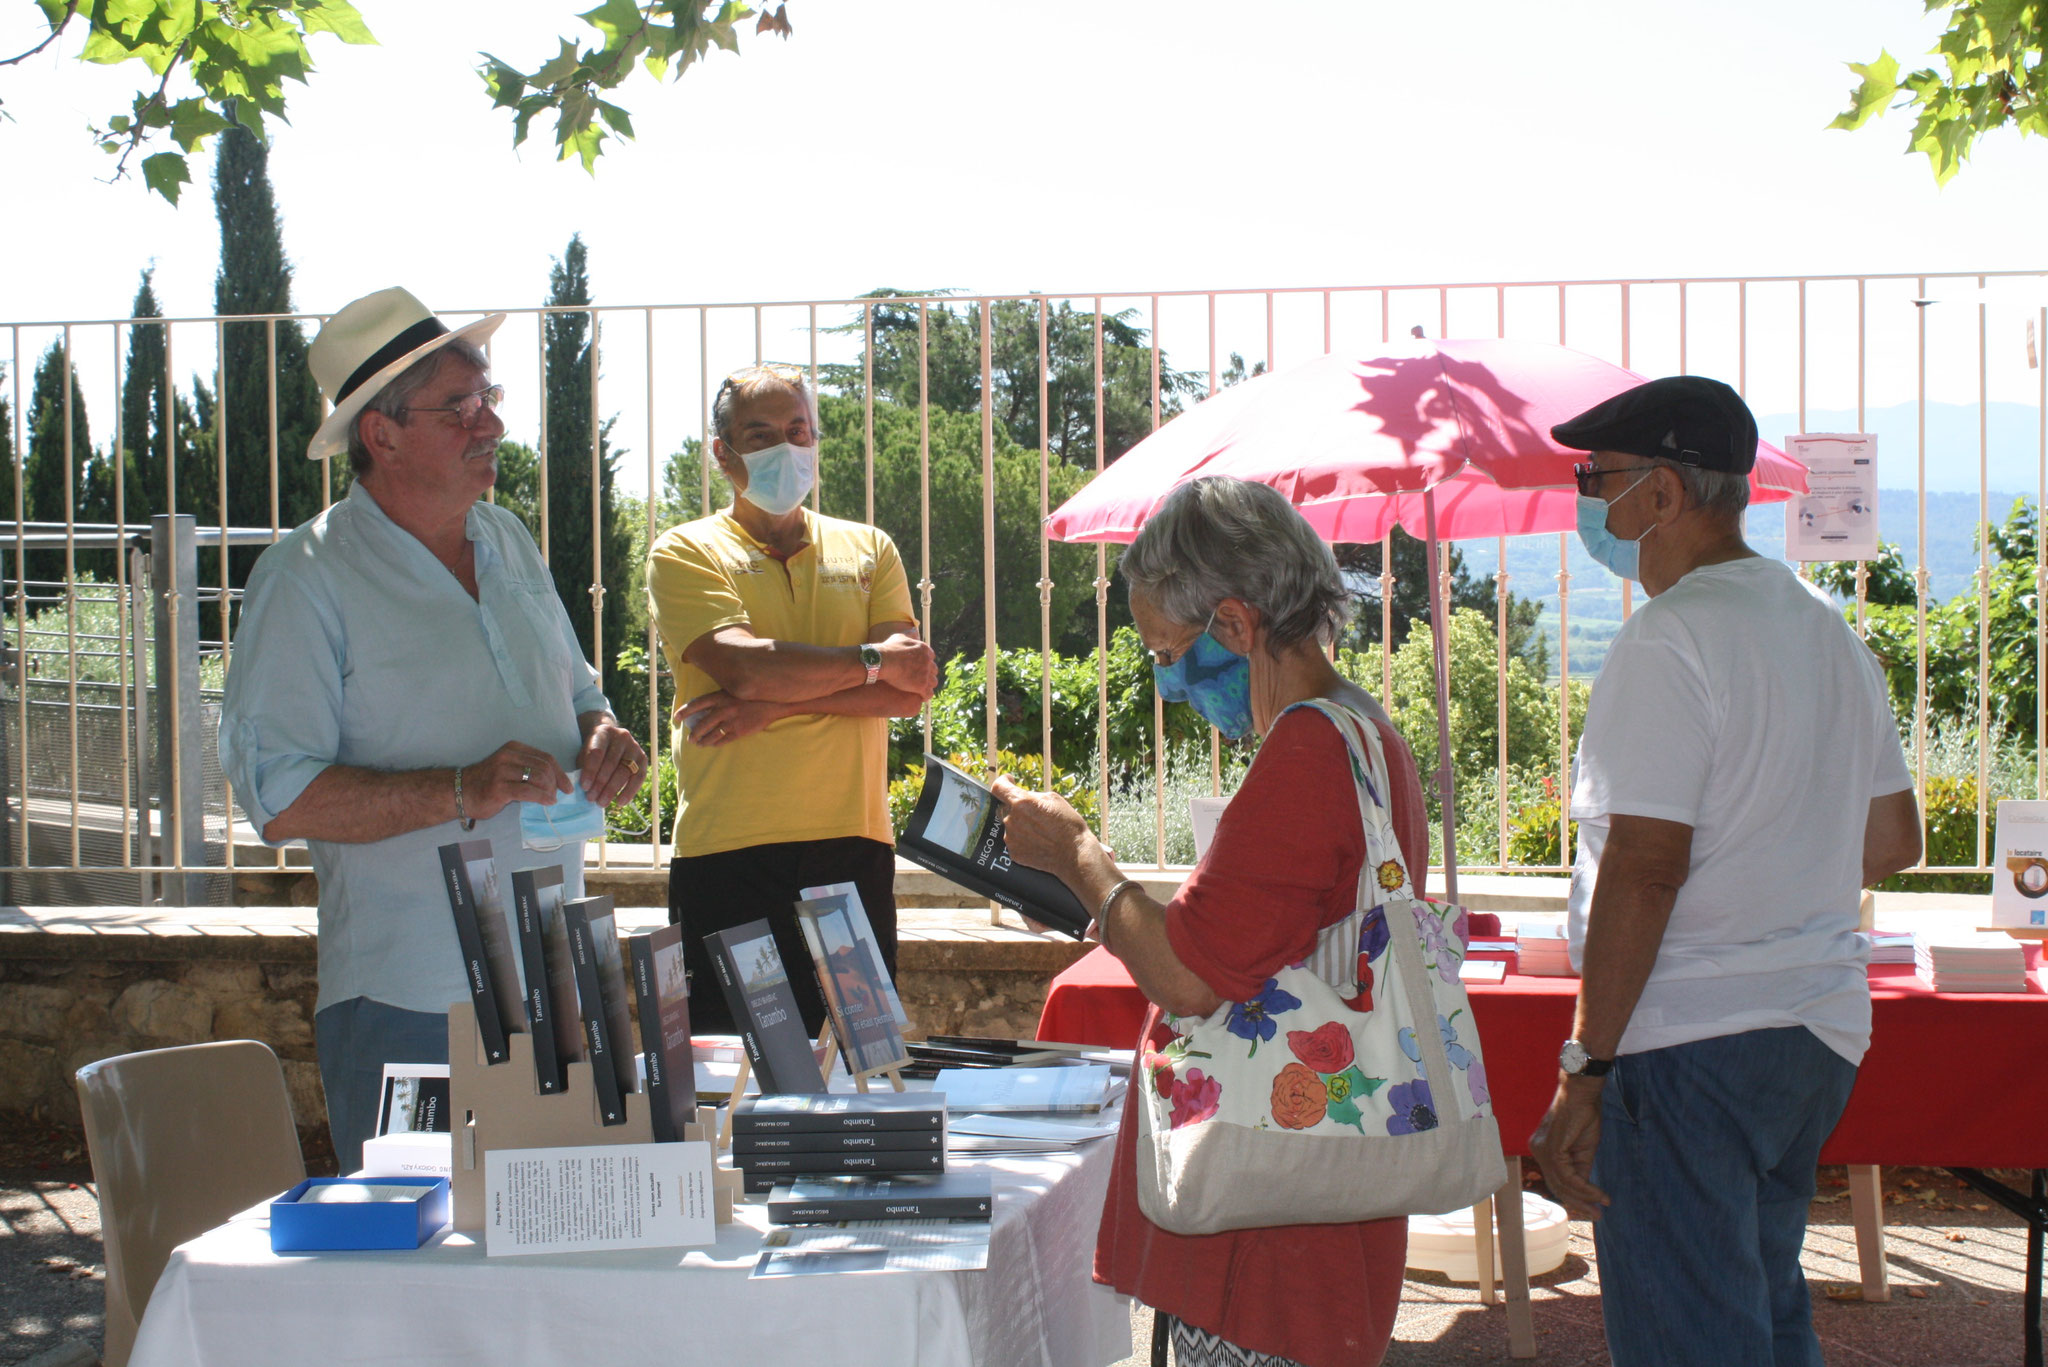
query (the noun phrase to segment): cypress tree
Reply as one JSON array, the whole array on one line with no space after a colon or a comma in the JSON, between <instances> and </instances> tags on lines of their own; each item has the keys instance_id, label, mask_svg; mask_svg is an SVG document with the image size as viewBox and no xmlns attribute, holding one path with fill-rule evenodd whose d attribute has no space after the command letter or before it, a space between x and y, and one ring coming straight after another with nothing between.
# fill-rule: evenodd
<instances>
[{"instance_id":1,"label":"cypress tree","mask_svg":"<svg viewBox=\"0 0 2048 1367\"><path fill-rule=\"evenodd\" d=\"M90 499L87 492L95 476L87 409L75 368L70 369L71 405L71 442L68 452L65 443L65 376L64 351L62 341L53 342L36 365L29 402L24 487L27 521L64 524L68 516L77 521L88 521ZM63 580L67 568L61 549L29 553L28 578L52 582ZM81 554L79 568L96 567ZM71 497L67 507L67 480Z\"/></svg>"},{"instance_id":2,"label":"cypress tree","mask_svg":"<svg viewBox=\"0 0 2048 1367\"><path fill-rule=\"evenodd\" d=\"M617 457L608 439L615 418L599 425L597 488L592 489L592 347L596 344L590 312L564 312L545 315L547 481L550 567L558 590L586 654L598 665L609 693L613 693L613 657L628 644L627 624L630 535L615 516L613 497ZM563 256L552 264L548 305L585 307L591 303L586 250L578 235L572 236ZM601 661L594 636L591 589L601 564L606 591L603 600ZM598 562L593 564L592 497L596 497L603 531Z\"/></svg>"},{"instance_id":3,"label":"cypress tree","mask_svg":"<svg viewBox=\"0 0 2048 1367\"><path fill-rule=\"evenodd\" d=\"M281 224L267 170L268 147L257 133L238 125L220 134L214 169L214 194L221 244L215 303L219 315L291 313L292 270L283 249ZM222 402L228 463L227 520L231 526L261 528L271 526L271 356L268 323L228 324L223 326ZM319 395L306 363L307 342L297 322L275 322L278 524L286 530L317 514L322 505L321 467L305 458L305 449L320 419ZM186 506L181 472L181 511L217 503L218 471L210 464L193 475L211 488L200 503ZM257 551L252 547L236 554L236 583L244 577Z\"/></svg>"}]
</instances>

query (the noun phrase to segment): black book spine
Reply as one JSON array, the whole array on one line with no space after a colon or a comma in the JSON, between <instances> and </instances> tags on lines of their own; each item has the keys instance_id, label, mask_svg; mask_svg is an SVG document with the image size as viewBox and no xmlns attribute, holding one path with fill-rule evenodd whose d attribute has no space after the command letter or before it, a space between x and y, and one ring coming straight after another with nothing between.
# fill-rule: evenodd
<instances>
[{"instance_id":1,"label":"black book spine","mask_svg":"<svg viewBox=\"0 0 2048 1367\"><path fill-rule=\"evenodd\" d=\"M926 1153L895 1151L879 1151L866 1153L736 1154L735 1162L749 1173L776 1173L808 1176L860 1172L899 1174L923 1174L945 1172L944 1152Z\"/></svg>"},{"instance_id":2,"label":"black book spine","mask_svg":"<svg viewBox=\"0 0 2048 1367\"><path fill-rule=\"evenodd\" d=\"M564 1068L557 1051L551 1008L548 997L548 979L538 897L530 871L514 871L512 883L526 994L524 1006L529 1027L538 1090L543 1094L558 1094L565 1088Z\"/></svg>"},{"instance_id":3,"label":"black book spine","mask_svg":"<svg viewBox=\"0 0 2048 1367\"><path fill-rule=\"evenodd\" d=\"M865 1198L837 1198L820 1201L771 1201L768 1206L770 1224L834 1223L856 1220L966 1219L985 1220L991 1218L992 1201L988 1198L973 1196L923 1197L912 1195Z\"/></svg>"},{"instance_id":4,"label":"black book spine","mask_svg":"<svg viewBox=\"0 0 2048 1367\"><path fill-rule=\"evenodd\" d=\"M575 907L564 908L571 945L588 1057L603 1124L607 1126L625 1124L624 1102L611 1050L624 1042L610 1040L599 974L589 924Z\"/></svg>"},{"instance_id":5,"label":"black book spine","mask_svg":"<svg viewBox=\"0 0 2048 1367\"><path fill-rule=\"evenodd\" d=\"M884 1151L943 1152L945 1135L935 1130L894 1130L800 1133L793 1134L744 1132L735 1129L732 1139L734 1155L761 1154L867 1152Z\"/></svg>"},{"instance_id":6,"label":"black book spine","mask_svg":"<svg viewBox=\"0 0 2048 1367\"><path fill-rule=\"evenodd\" d=\"M509 1060L509 1045L492 984L475 902L458 845L446 845L439 850L447 893L463 960L464 972L472 995L475 1019L489 1065Z\"/></svg>"},{"instance_id":7,"label":"black book spine","mask_svg":"<svg viewBox=\"0 0 2048 1367\"><path fill-rule=\"evenodd\" d=\"M662 1025L653 953L649 936L631 936L628 943L646 1077L646 1095L650 1113L652 1137L657 1142L679 1142L683 1136L675 1132L669 1092L670 1088L662 1046Z\"/></svg>"},{"instance_id":8,"label":"black book spine","mask_svg":"<svg viewBox=\"0 0 2048 1367\"><path fill-rule=\"evenodd\" d=\"M728 948L720 935L706 936L705 947L745 1049L760 1092L766 1094L779 1092L772 1066L767 1060L756 1022L748 1006L744 986L740 981Z\"/></svg>"},{"instance_id":9,"label":"black book spine","mask_svg":"<svg viewBox=\"0 0 2048 1367\"><path fill-rule=\"evenodd\" d=\"M944 1132L945 1114L944 1110L813 1114L755 1115L743 1110L732 1116L732 1127L735 1134L865 1133L879 1131L907 1131Z\"/></svg>"}]
</instances>

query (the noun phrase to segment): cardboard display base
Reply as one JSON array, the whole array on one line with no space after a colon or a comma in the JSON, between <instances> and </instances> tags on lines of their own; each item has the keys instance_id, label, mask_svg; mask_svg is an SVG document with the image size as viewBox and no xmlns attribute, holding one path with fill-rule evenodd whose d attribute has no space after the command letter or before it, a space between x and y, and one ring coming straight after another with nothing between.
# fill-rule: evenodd
<instances>
[{"instance_id":1,"label":"cardboard display base","mask_svg":"<svg viewBox=\"0 0 2048 1367\"><path fill-rule=\"evenodd\" d=\"M626 1120L607 1127L600 1119L589 1061L568 1062L563 1092L546 1095L537 1092L530 1034L510 1034L510 1059L494 1066L486 1063L471 1003L463 1000L449 1007L451 1117L453 1121L453 1226L464 1231L482 1230L485 1223L485 1153L497 1149L653 1143L648 1097L636 1092L625 1097ZM714 1164L716 1221L728 1224L743 1180L739 1171ZM712 1139L716 1128L715 1113L700 1107L698 1124L686 1126L686 1140Z\"/></svg>"}]
</instances>

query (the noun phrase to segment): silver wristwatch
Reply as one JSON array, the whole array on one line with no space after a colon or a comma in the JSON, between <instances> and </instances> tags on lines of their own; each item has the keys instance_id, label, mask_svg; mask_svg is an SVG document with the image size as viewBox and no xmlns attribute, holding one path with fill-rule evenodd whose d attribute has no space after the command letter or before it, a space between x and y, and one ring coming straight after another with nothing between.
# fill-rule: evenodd
<instances>
[{"instance_id":1,"label":"silver wristwatch","mask_svg":"<svg viewBox=\"0 0 2048 1367\"><path fill-rule=\"evenodd\" d=\"M1560 1050L1559 1063L1562 1071L1570 1076L1603 1077L1614 1067L1614 1060L1594 1058L1577 1039L1567 1039Z\"/></svg>"},{"instance_id":2,"label":"silver wristwatch","mask_svg":"<svg viewBox=\"0 0 2048 1367\"><path fill-rule=\"evenodd\" d=\"M878 682L881 674L883 659L879 646L872 643L865 643L858 646L860 660L865 669L865 685L872 685Z\"/></svg>"}]
</instances>

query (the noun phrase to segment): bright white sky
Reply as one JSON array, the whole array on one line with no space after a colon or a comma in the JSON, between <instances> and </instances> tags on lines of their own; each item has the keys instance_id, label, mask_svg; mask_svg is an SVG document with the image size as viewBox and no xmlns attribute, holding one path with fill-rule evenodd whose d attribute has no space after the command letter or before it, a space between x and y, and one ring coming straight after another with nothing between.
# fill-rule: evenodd
<instances>
[{"instance_id":1,"label":"bright white sky","mask_svg":"<svg viewBox=\"0 0 2048 1367\"><path fill-rule=\"evenodd\" d=\"M641 76L620 91L640 138L612 145L594 177L553 158L548 124L515 156L508 113L490 110L474 71L479 47L532 67L573 33L575 0L358 0L381 48L315 40L320 70L292 103L271 160L301 310L329 311L366 291L401 282L444 311L539 304L551 256L581 231L601 304L840 299L880 285L1074 293L1545 279L2047 269L2048 144L1998 135L1947 189L1937 189L1897 115L1858 135L1826 130L1853 82L1842 64L1888 48L1910 65L1938 31L1917 0L1656 0L1471 0L1455 7L1341 0L958 0L920 5L792 0L793 40L756 39L661 88ZM143 68L86 69L72 44L0 73L0 140L12 210L0 219L0 321L123 317L146 262L170 315L209 314L218 242L202 166L178 210L129 181L114 186L84 127L124 106ZM1792 406L1789 295L1775 303L1752 290L1750 394L1759 411ZM1975 399L1975 309L1930 309L1937 398ZM657 367L688 370L689 412L658 418L657 447L696 427L694 316L663 320ZM2032 401L2036 380L2019 357L2020 310L1992 310L1993 396ZM1854 404L1852 371L1816 297L1816 329L1838 354L1813 360L1812 403ZM1206 367L1206 322L1194 303L1161 323L1172 363ZM1282 303L1279 359L1320 349L1320 302ZM1911 397L1906 353L1873 344L1873 403ZM1224 348L1263 353L1263 305L1224 306ZM1872 323L1908 335L1913 289L1872 289ZM35 10L15 0L0 23L2 56L33 44ZM769 318L767 353L800 360L799 312ZM608 351L606 383L639 404L641 360ZM1402 297L1392 324L1439 330L1434 296ZM1701 335L1689 367L1735 379L1733 354ZM753 345L748 315L733 315L715 364ZM1643 340L1636 369L1676 369L1676 356ZM1491 293L1478 298L1460 331L1492 331ZM179 342L181 372L202 363L203 334ZM1635 324L1646 338L1662 306L1645 294ZM608 324L607 339L644 337L636 316ZM645 418L629 412L625 444L645 451ZM530 361L506 365L513 388L532 388ZM50 334L21 331L24 365ZM1591 321L1572 340L1606 352ZM87 386L112 368L85 355ZM1696 290L1695 327L1717 306Z\"/></svg>"}]
</instances>

